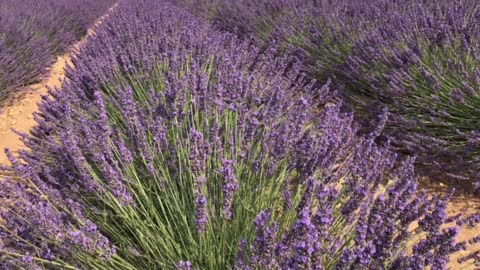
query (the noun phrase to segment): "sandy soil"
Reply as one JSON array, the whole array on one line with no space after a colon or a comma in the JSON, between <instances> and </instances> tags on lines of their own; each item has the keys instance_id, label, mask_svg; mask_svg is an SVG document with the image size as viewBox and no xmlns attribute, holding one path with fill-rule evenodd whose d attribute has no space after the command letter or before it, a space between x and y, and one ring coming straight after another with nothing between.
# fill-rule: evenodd
<instances>
[{"instance_id":1,"label":"sandy soil","mask_svg":"<svg viewBox=\"0 0 480 270\"><path fill-rule=\"evenodd\" d=\"M59 56L54 65L50 68L48 77L43 82L30 86L26 95L3 110L0 115L0 145L1 149L0 156L0 164L7 164L9 163L3 149L8 148L14 152L23 147L23 143L18 139L18 135L14 133L11 129L13 129L24 132L28 132L36 123L33 117L33 113L37 111L38 108L37 103L41 102L41 97L47 94L47 86L53 88L58 88L61 86L62 80L65 76L64 69L70 62L70 54L65 54L67 55Z\"/></svg>"}]
</instances>

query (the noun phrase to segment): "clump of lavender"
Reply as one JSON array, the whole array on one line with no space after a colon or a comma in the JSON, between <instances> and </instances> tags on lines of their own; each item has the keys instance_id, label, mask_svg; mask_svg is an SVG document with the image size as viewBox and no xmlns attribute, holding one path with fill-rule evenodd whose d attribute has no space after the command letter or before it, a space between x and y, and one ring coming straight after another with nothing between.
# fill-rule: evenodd
<instances>
[{"instance_id":1,"label":"clump of lavender","mask_svg":"<svg viewBox=\"0 0 480 270\"><path fill-rule=\"evenodd\" d=\"M247 37L253 37L261 44L278 43L301 56L310 75L320 80L333 76L335 85L341 90L350 108L355 110L357 119L368 129L375 126L372 120L386 107L391 113L384 132L391 140L393 145L401 152L417 156L416 162L421 173L448 182L460 180L471 190L471 184L478 181L479 163L479 104L480 72L478 68L480 51L478 20L480 16L479 2L474 0L451 1L394 2L382 0L368 1L343 0L339 1L258 1L204 0L200 6L197 1L179 0L175 2L186 5L213 20L224 29L233 30Z\"/></svg>"},{"instance_id":2,"label":"clump of lavender","mask_svg":"<svg viewBox=\"0 0 480 270\"><path fill-rule=\"evenodd\" d=\"M36 118L39 124L30 135L20 134L29 150L20 152L20 160L10 156L12 166L3 171L10 177L0 183L1 216L0 237L0 263L7 269L233 269L400 269L443 268L449 255L466 244L454 242L456 226L441 232L440 225L446 224L445 201L418 195L413 179L412 160L404 160L387 183L385 177L397 161L397 155L373 143L380 130L364 138L359 137L351 115L341 112L340 105L334 105L328 85L318 89L305 80L294 57L277 57L275 48L260 53L258 48L227 33L219 32L205 21L167 3L151 0L120 2L119 7L81 50L62 88L45 99ZM421 225L414 231L409 228L414 222ZM407 244L413 245L413 254Z\"/></svg>"}]
</instances>

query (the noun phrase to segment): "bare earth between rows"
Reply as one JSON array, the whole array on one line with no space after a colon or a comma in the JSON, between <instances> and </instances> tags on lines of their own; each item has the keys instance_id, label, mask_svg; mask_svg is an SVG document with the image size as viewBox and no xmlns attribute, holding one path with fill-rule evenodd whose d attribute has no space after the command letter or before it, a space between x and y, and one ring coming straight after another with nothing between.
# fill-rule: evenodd
<instances>
[{"instance_id":1,"label":"bare earth between rows","mask_svg":"<svg viewBox=\"0 0 480 270\"><path fill-rule=\"evenodd\" d=\"M0 165L8 165L9 163L3 149L8 148L15 153L24 146L12 129L28 133L32 127L36 125L33 115L38 109L38 104L41 100L43 96L47 94L49 88L54 89L60 88L65 77L65 68L71 64L71 60L80 47L87 39L87 37L93 34L94 30L117 5L118 3L109 9L109 11L95 22L94 26L88 30L87 35L81 40L72 46L68 53L57 57L57 61L49 68L48 76L40 83L29 86L24 96L12 104L0 110ZM466 215L471 214L478 210L480 203L480 199L468 196L466 197L456 197L448 206L448 215L462 214ZM462 269L469 270L480 269L480 268L472 264L459 266L457 259L469 253L469 251L461 252L453 256L451 261L448 266L452 270ZM480 228L473 228L463 227L456 241L464 241L480 234ZM480 244L474 246L474 250L480 249Z\"/></svg>"}]
</instances>

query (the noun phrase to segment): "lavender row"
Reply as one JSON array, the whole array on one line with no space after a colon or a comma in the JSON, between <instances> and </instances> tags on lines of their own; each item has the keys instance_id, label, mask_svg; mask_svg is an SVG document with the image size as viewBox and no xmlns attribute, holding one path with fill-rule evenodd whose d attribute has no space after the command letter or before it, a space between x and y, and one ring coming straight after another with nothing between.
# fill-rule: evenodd
<instances>
[{"instance_id":1,"label":"lavender row","mask_svg":"<svg viewBox=\"0 0 480 270\"><path fill-rule=\"evenodd\" d=\"M81 48L62 88L46 97L36 117L38 124L30 134L19 134L28 147L17 160L8 152L12 165L2 171L9 177L0 183L0 269L425 269L444 269L450 255L477 241L455 243L458 225L467 222L474 226L478 218L475 214L467 219L447 218L445 211L447 198L434 198L418 193L411 159L402 160L386 148L379 148L374 141L384 128L380 125L365 137L359 137L351 114L341 112L341 107L328 83L320 88L313 87L318 83L306 79L296 58L283 56L272 46L264 51L234 35L217 30L206 21L168 3L154 0L122 0L118 7ZM475 252L461 260L471 263L476 257Z\"/></svg>"},{"instance_id":2,"label":"lavender row","mask_svg":"<svg viewBox=\"0 0 480 270\"><path fill-rule=\"evenodd\" d=\"M259 44L269 44L273 40L291 51L302 56L310 75L320 80L332 77L358 118L364 127L371 128L373 120L386 107L392 114L386 125L385 133L389 136L394 146L401 152L417 156L418 168L424 173L445 181L467 180L464 184L471 185L479 180L479 104L480 74L479 65L480 3L473 0L451 1L387 1L383 0L367 1L312 1L298 0L294 1L208 0L191 2L181 0L176 2L188 6L216 22L221 27L256 39Z\"/></svg>"},{"instance_id":3,"label":"lavender row","mask_svg":"<svg viewBox=\"0 0 480 270\"><path fill-rule=\"evenodd\" d=\"M87 29L92 25L96 18L102 15L116 1L112 0L103 0L99 1L89 0L85 1L67 0L54 1L50 0L24 0L20 1L12 0L3 0L0 4L0 104L8 103L13 93L18 93L21 88L39 81L46 72L48 67L55 61L55 56L64 52L69 46L86 34Z\"/></svg>"}]
</instances>

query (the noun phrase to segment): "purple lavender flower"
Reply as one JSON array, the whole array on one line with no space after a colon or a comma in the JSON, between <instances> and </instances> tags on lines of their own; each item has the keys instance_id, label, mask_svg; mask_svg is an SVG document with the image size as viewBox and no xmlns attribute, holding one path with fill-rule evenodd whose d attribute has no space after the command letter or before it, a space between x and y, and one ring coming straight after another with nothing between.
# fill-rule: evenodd
<instances>
[{"instance_id":1,"label":"purple lavender flower","mask_svg":"<svg viewBox=\"0 0 480 270\"><path fill-rule=\"evenodd\" d=\"M179 263L178 261L177 268L179 270L190 270L192 269L192 265L190 261L180 261Z\"/></svg>"},{"instance_id":2,"label":"purple lavender flower","mask_svg":"<svg viewBox=\"0 0 480 270\"><path fill-rule=\"evenodd\" d=\"M258 214L253 223L254 223L256 232L256 236L253 243L252 252L253 253L251 259L252 267L264 267L273 269L278 266L274 255L274 251L275 241L278 231L278 225L274 223L270 225L269 224L271 217L271 210L263 210Z\"/></svg>"},{"instance_id":3,"label":"purple lavender flower","mask_svg":"<svg viewBox=\"0 0 480 270\"><path fill-rule=\"evenodd\" d=\"M195 220L197 228L197 230L201 233L205 232L206 230L206 226L208 221L207 202L205 195L204 195L200 193L196 193L195 196L195 208L196 206L195 213Z\"/></svg>"},{"instance_id":4,"label":"purple lavender flower","mask_svg":"<svg viewBox=\"0 0 480 270\"><path fill-rule=\"evenodd\" d=\"M233 205L234 193L239 187L239 183L238 182L235 174L234 167L235 161L231 160L224 159L222 162L221 173L223 177L223 183L222 187L223 193L223 215L225 219L230 220L233 218L233 214L232 209Z\"/></svg>"},{"instance_id":5,"label":"purple lavender flower","mask_svg":"<svg viewBox=\"0 0 480 270\"><path fill-rule=\"evenodd\" d=\"M205 171L205 165L208 152L206 150L204 146L205 142L203 136L203 134L197 131L192 129L190 132L190 139L191 147L190 152L189 159L191 163L192 170L194 174L199 174Z\"/></svg>"}]
</instances>

